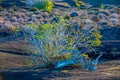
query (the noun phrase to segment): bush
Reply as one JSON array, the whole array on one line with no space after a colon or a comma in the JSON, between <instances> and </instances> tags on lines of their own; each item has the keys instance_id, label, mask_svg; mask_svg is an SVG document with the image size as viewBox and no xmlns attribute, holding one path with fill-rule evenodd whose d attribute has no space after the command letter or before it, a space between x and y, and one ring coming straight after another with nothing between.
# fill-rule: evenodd
<instances>
[{"instance_id":1,"label":"bush","mask_svg":"<svg viewBox=\"0 0 120 80\"><path fill-rule=\"evenodd\" d=\"M95 70L94 66L95 62L96 61L91 61L87 55L82 53L87 53L95 49L93 48L100 45L100 41L99 43L101 37L100 33L93 27L89 26L87 26L81 29L80 26L74 27L74 26L72 23L70 26L70 23L62 18L63 17L60 17L60 21L56 23L40 24L42 25L30 24L26 25L20 30L22 31L24 35L23 36L25 40L31 46L27 46L26 50L31 53L33 63L37 63L40 66L44 67L51 66L51 65L56 67L54 68L59 68L67 66L73 64L81 64L83 69L84 68L90 70ZM98 40L98 42L97 43L94 41Z\"/></svg>"},{"instance_id":2,"label":"bush","mask_svg":"<svg viewBox=\"0 0 120 80\"><path fill-rule=\"evenodd\" d=\"M31 0L33 1L28 0L28 5L32 7L35 7L41 10L44 10L50 12L51 11L53 7L53 3L52 0Z\"/></svg>"},{"instance_id":3,"label":"bush","mask_svg":"<svg viewBox=\"0 0 120 80\"><path fill-rule=\"evenodd\" d=\"M74 1L76 6L79 7L82 5L86 4L80 0L72 0Z\"/></svg>"}]
</instances>

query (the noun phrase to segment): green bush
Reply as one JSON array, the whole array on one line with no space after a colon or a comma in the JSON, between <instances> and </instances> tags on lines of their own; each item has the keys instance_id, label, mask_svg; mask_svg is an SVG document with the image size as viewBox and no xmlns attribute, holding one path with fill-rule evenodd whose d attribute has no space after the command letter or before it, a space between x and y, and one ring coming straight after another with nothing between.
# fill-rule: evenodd
<instances>
[{"instance_id":1,"label":"green bush","mask_svg":"<svg viewBox=\"0 0 120 80\"><path fill-rule=\"evenodd\" d=\"M31 7L35 7L41 10L44 10L50 12L52 9L54 5L53 4L52 0L35 0L30 3L28 2Z\"/></svg>"},{"instance_id":2,"label":"green bush","mask_svg":"<svg viewBox=\"0 0 120 80\"><path fill-rule=\"evenodd\" d=\"M82 53L87 53L93 49L94 51L94 47L99 46L100 46L100 40L101 36L99 32L96 29L96 28L88 26L81 29L80 26L74 27L74 24L69 25L71 24L67 21L63 19L65 18L61 17L58 17L60 18L60 21L56 23L50 23L37 25L35 24L28 24L22 27L21 30L23 32L23 36L25 40L31 46L27 46L26 51L31 53L31 58L33 62L33 63L37 63L40 66L51 66L51 65L56 67L57 68L68 65L74 64L78 64L80 63L82 65L93 65L92 62L88 61L90 60L88 56L88 55ZM76 29L77 27L77 31ZM97 40L98 42L96 42Z\"/></svg>"},{"instance_id":3,"label":"green bush","mask_svg":"<svg viewBox=\"0 0 120 80\"><path fill-rule=\"evenodd\" d=\"M75 3L77 7L81 7L79 6L86 4L80 0L73 0Z\"/></svg>"}]
</instances>

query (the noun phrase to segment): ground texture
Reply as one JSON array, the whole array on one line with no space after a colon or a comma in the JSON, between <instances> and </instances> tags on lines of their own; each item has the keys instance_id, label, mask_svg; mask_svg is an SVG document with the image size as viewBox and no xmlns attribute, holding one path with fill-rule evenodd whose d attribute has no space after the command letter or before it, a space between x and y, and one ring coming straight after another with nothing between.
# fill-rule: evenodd
<instances>
[{"instance_id":1,"label":"ground texture","mask_svg":"<svg viewBox=\"0 0 120 80\"><path fill-rule=\"evenodd\" d=\"M16 45L18 45L17 43L13 43L8 42L10 43L1 43L0 47L2 50L0 52L0 80L120 80L120 61L118 60L113 60L105 62L101 64L97 65L98 69L99 70L94 71L80 70L82 69L72 68L66 68L61 70L57 70L50 68L52 69L46 68L42 69L40 68L30 67L34 65L29 64L31 63L26 62L26 59L30 56L18 53L15 52L15 48L17 49ZM7 48L11 50L12 51L7 50ZM11 49L14 47L14 50ZM7 47L5 50L6 45ZM12 47L11 45L12 43ZM19 48L20 50L20 47Z\"/></svg>"},{"instance_id":2,"label":"ground texture","mask_svg":"<svg viewBox=\"0 0 120 80\"><path fill-rule=\"evenodd\" d=\"M120 49L119 44L120 36L120 6L105 6L105 9L95 8L89 8L88 10L72 7L67 7L63 5L62 6L62 7L57 6L57 7L53 9L50 13L44 12L46 11L41 11L33 9L29 9L28 7L17 7L13 6L10 8L1 8L0 13L0 80L120 80L120 58L118 55L118 59L114 60L110 60L96 66L99 68L95 71L91 71L83 70L76 68L71 68L73 69L68 68L60 70L51 69L47 68L42 69L40 68L36 68L30 63L25 60L29 59L29 55L24 52L24 45L18 43L17 41L19 41L14 37L10 37L14 34L11 33L13 28L17 26L17 27L21 27L25 25L26 24L30 24L34 23L36 24L47 23L51 23L55 21L59 21L59 19L57 19L55 15L57 15L67 17L69 16L71 24L78 23L82 21L86 24L92 25L93 26L97 28L101 28L101 33L103 36L103 41L116 40L116 38L118 42L108 43L111 47L108 49L112 50L113 44L115 43L114 47L117 47L117 51L119 51ZM108 47L105 46L104 49L107 49ZM83 27L85 26L80 26Z\"/></svg>"}]
</instances>

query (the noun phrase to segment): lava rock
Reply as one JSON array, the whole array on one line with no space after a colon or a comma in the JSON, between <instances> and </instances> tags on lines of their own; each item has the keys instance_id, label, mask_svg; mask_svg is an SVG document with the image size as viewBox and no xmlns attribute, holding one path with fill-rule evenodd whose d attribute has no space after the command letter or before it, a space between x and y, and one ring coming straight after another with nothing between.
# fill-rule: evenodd
<instances>
[{"instance_id":1,"label":"lava rock","mask_svg":"<svg viewBox=\"0 0 120 80\"><path fill-rule=\"evenodd\" d=\"M91 18L91 20L97 22L101 20L95 15L94 14Z\"/></svg>"},{"instance_id":2,"label":"lava rock","mask_svg":"<svg viewBox=\"0 0 120 80\"><path fill-rule=\"evenodd\" d=\"M89 4L93 5L93 7L98 7L102 4L109 4L116 5L120 5L120 0L82 0L86 3L90 3Z\"/></svg>"},{"instance_id":3,"label":"lava rock","mask_svg":"<svg viewBox=\"0 0 120 80\"><path fill-rule=\"evenodd\" d=\"M52 22L57 22L55 23L60 22L60 18L58 17L54 17L52 20Z\"/></svg>"},{"instance_id":4,"label":"lava rock","mask_svg":"<svg viewBox=\"0 0 120 80\"><path fill-rule=\"evenodd\" d=\"M76 12L71 12L70 15L72 17L78 17L80 15Z\"/></svg>"},{"instance_id":5,"label":"lava rock","mask_svg":"<svg viewBox=\"0 0 120 80\"><path fill-rule=\"evenodd\" d=\"M3 6L1 7L5 7L18 6L26 6L26 1L22 0L3 0L1 4Z\"/></svg>"}]
</instances>

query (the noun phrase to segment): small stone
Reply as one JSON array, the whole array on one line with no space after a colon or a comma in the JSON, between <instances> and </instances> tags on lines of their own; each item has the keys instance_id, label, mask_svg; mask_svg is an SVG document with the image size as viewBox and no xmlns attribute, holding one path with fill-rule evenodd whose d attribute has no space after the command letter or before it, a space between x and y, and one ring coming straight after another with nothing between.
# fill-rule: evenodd
<instances>
[{"instance_id":1,"label":"small stone","mask_svg":"<svg viewBox=\"0 0 120 80\"><path fill-rule=\"evenodd\" d=\"M98 12L97 13L97 14L101 13L107 15L105 16L109 16L111 13L107 10L103 10Z\"/></svg>"},{"instance_id":2,"label":"small stone","mask_svg":"<svg viewBox=\"0 0 120 80\"><path fill-rule=\"evenodd\" d=\"M91 17L91 20L97 22L101 20L95 15Z\"/></svg>"},{"instance_id":3,"label":"small stone","mask_svg":"<svg viewBox=\"0 0 120 80\"><path fill-rule=\"evenodd\" d=\"M31 16L28 20L28 21L32 21L33 19Z\"/></svg>"},{"instance_id":4,"label":"small stone","mask_svg":"<svg viewBox=\"0 0 120 80\"><path fill-rule=\"evenodd\" d=\"M49 14L48 12L44 12L41 16L44 18L46 18L50 15Z\"/></svg>"},{"instance_id":5,"label":"small stone","mask_svg":"<svg viewBox=\"0 0 120 80\"><path fill-rule=\"evenodd\" d=\"M40 11L35 11L34 14L38 15L39 13L40 15Z\"/></svg>"},{"instance_id":6,"label":"small stone","mask_svg":"<svg viewBox=\"0 0 120 80\"><path fill-rule=\"evenodd\" d=\"M80 11L79 13L79 17L83 19L89 18L88 17L89 15L87 11Z\"/></svg>"},{"instance_id":7,"label":"small stone","mask_svg":"<svg viewBox=\"0 0 120 80\"><path fill-rule=\"evenodd\" d=\"M78 17L80 15L76 12L71 12L70 15L72 17Z\"/></svg>"},{"instance_id":8,"label":"small stone","mask_svg":"<svg viewBox=\"0 0 120 80\"><path fill-rule=\"evenodd\" d=\"M0 36L4 37L10 35L12 33L14 25L13 27L13 25L10 21L6 21L1 25L0 30Z\"/></svg>"},{"instance_id":9,"label":"small stone","mask_svg":"<svg viewBox=\"0 0 120 80\"><path fill-rule=\"evenodd\" d=\"M9 21L5 21L2 27L4 29L12 29L13 27L12 23Z\"/></svg>"},{"instance_id":10,"label":"small stone","mask_svg":"<svg viewBox=\"0 0 120 80\"><path fill-rule=\"evenodd\" d=\"M109 23L107 22L100 22L101 25L104 26L102 25L107 25Z\"/></svg>"},{"instance_id":11,"label":"small stone","mask_svg":"<svg viewBox=\"0 0 120 80\"><path fill-rule=\"evenodd\" d=\"M82 5L81 4L80 9L85 9L89 6Z\"/></svg>"},{"instance_id":12,"label":"small stone","mask_svg":"<svg viewBox=\"0 0 120 80\"><path fill-rule=\"evenodd\" d=\"M52 20L52 22L57 22L55 23L60 22L60 18L58 17L54 17Z\"/></svg>"},{"instance_id":13,"label":"small stone","mask_svg":"<svg viewBox=\"0 0 120 80\"><path fill-rule=\"evenodd\" d=\"M34 7L29 10L31 11L38 11L39 9L35 7Z\"/></svg>"},{"instance_id":14,"label":"small stone","mask_svg":"<svg viewBox=\"0 0 120 80\"><path fill-rule=\"evenodd\" d=\"M33 24L33 21L29 21L27 22L25 23L27 24Z\"/></svg>"},{"instance_id":15,"label":"small stone","mask_svg":"<svg viewBox=\"0 0 120 80\"><path fill-rule=\"evenodd\" d=\"M110 19L110 21L113 26L117 26L120 25L120 21L117 19Z\"/></svg>"},{"instance_id":16,"label":"small stone","mask_svg":"<svg viewBox=\"0 0 120 80\"><path fill-rule=\"evenodd\" d=\"M0 7L0 11L4 10L3 9L1 5Z\"/></svg>"},{"instance_id":17,"label":"small stone","mask_svg":"<svg viewBox=\"0 0 120 80\"><path fill-rule=\"evenodd\" d=\"M116 10L118 15L119 13L120 15L120 8L117 8Z\"/></svg>"},{"instance_id":18,"label":"small stone","mask_svg":"<svg viewBox=\"0 0 120 80\"><path fill-rule=\"evenodd\" d=\"M95 14L97 12L95 11L92 11L88 12L88 14Z\"/></svg>"},{"instance_id":19,"label":"small stone","mask_svg":"<svg viewBox=\"0 0 120 80\"><path fill-rule=\"evenodd\" d=\"M18 20L19 22L24 23L25 21L23 18L19 18Z\"/></svg>"},{"instance_id":20,"label":"small stone","mask_svg":"<svg viewBox=\"0 0 120 80\"><path fill-rule=\"evenodd\" d=\"M18 22L14 22L13 25L19 27L20 27Z\"/></svg>"},{"instance_id":21,"label":"small stone","mask_svg":"<svg viewBox=\"0 0 120 80\"><path fill-rule=\"evenodd\" d=\"M110 14L109 18L119 18L120 17L117 13L114 13Z\"/></svg>"},{"instance_id":22,"label":"small stone","mask_svg":"<svg viewBox=\"0 0 120 80\"><path fill-rule=\"evenodd\" d=\"M98 13L100 14L96 14L98 15L96 16L102 20L104 20L108 21L109 19L109 17L102 13Z\"/></svg>"},{"instance_id":23,"label":"small stone","mask_svg":"<svg viewBox=\"0 0 120 80\"><path fill-rule=\"evenodd\" d=\"M13 16L11 19L11 22L13 22L17 21L17 17Z\"/></svg>"}]
</instances>

